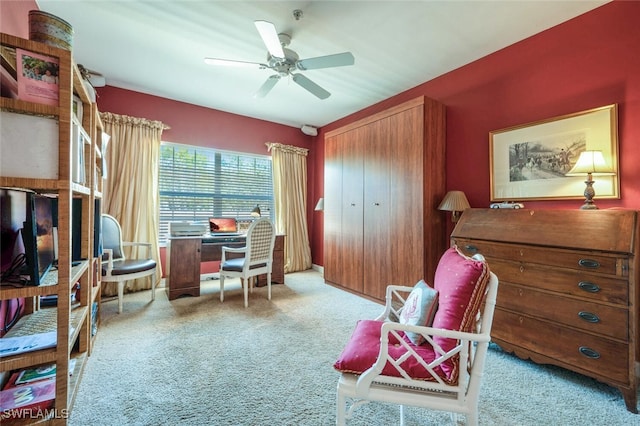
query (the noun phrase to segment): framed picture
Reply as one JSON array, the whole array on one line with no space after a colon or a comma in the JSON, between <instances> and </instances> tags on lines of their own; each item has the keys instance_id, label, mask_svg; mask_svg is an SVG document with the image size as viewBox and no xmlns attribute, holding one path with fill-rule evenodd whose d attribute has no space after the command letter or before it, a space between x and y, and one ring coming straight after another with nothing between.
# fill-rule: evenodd
<instances>
[{"instance_id":1,"label":"framed picture","mask_svg":"<svg viewBox=\"0 0 640 426\"><path fill-rule=\"evenodd\" d=\"M602 107L494 131L489 133L490 157L491 201L506 201L562 199L579 199L584 198L586 176L566 176L578 159L582 151L589 150L600 150L611 169L615 174L611 176L593 176L596 198L619 198L617 118L617 103Z\"/></svg>"},{"instance_id":2,"label":"framed picture","mask_svg":"<svg viewBox=\"0 0 640 426\"><path fill-rule=\"evenodd\" d=\"M59 91L59 82L58 78L59 70L58 59L53 57L38 54L21 49L16 49L17 78L18 92L18 98L22 100L56 106L58 105Z\"/></svg>"}]
</instances>

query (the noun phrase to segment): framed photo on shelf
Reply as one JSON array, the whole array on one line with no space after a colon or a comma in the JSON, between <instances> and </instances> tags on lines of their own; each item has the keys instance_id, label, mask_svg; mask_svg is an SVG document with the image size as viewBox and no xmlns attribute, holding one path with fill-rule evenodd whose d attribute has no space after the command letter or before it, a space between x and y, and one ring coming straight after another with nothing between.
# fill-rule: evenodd
<instances>
[{"instance_id":1,"label":"framed photo on shelf","mask_svg":"<svg viewBox=\"0 0 640 426\"><path fill-rule=\"evenodd\" d=\"M614 174L610 176L594 176L594 188L598 198L619 198L617 118L617 104L592 109L489 132L491 201L508 201L558 199L579 199L584 198L586 176L566 176L578 159L582 151L589 150L600 150Z\"/></svg>"},{"instance_id":2,"label":"framed photo on shelf","mask_svg":"<svg viewBox=\"0 0 640 426\"><path fill-rule=\"evenodd\" d=\"M57 106L59 97L59 64L57 58L41 55L18 48L16 51L18 99L33 102L50 105Z\"/></svg>"}]
</instances>

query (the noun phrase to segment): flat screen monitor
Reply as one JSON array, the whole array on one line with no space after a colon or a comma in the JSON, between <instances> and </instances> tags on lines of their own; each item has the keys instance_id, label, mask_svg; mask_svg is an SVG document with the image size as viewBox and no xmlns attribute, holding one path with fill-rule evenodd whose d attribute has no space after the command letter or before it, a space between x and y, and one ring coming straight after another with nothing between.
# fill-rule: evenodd
<instances>
[{"instance_id":1,"label":"flat screen monitor","mask_svg":"<svg viewBox=\"0 0 640 426\"><path fill-rule=\"evenodd\" d=\"M237 233L237 222L235 218L223 217L209 217L209 229L211 234L216 234Z\"/></svg>"},{"instance_id":2,"label":"flat screen monitor","mask_svg":"<svg viewBox=\"0 0 640 426\"><path fill-rule=\"evenodd\" d=\"M27 266L27 273L30 277L30 285L40 285L43 279L54 263L56 259L56 252L54 232L53 203L51 198L35 194L28 194L27 199L27 212L22 233Z\"/></svg>"}]
</instances>

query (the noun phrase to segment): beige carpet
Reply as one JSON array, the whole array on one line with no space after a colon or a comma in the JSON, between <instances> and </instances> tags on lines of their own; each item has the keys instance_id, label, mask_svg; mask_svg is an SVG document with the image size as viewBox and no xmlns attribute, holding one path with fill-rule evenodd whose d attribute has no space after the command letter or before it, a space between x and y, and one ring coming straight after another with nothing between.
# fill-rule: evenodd
<instances>
[{"instance_id":1,"label":"beige carpet","mask_svg":"<svg viewBox=\"0 0 640 426\"><path fill-rule=\"evenodd\" d=\"M70 425L335 425L335 393L338 374L331 368L359 318L374 318L382 309L379 305L324 284L319 273L307 271L286 275L286 285L274 285L272 301L266 300L266 288L257 288L250 297L249 308L245 310L238 280L226 285L225 302L220 304L218 281L204 281L200 298L186 297L169 302L164 291L157 291L156 302L150 303L150 291L125 295L123 314L117 315L117 300L103 303L102 323L93 354L89 359L70 418ZM555 367L539 366L504 353L494 346L490 349L480 396L480 425L640 425L640 416L627 412L622 397L617 390L587 378ZM398 407L381 404L369 404L357 410L351 425L398 425ZM409 408L406 414L406 425L432 425L451 424L447 414Z\"/></svg>"}]
</instances>

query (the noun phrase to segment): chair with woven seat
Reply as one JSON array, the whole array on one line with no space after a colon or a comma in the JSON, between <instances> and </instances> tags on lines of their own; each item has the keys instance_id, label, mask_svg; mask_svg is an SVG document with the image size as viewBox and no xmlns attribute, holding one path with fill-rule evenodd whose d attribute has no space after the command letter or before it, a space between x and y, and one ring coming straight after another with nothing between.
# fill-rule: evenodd
<instances>
[{"instance_id":1,"label":"chair with woven seat","mask_svg":"<svg viewBox=\"0 0 640 426\"><path fill-rule=\"evenodd\" d=\"M341 372L337 388L337 425L344 425L359 405L373 401L400 405L400 425L404 424L404 406L414 406L465 415L468 425L477 425L480 384L489 343L499 279L489 271L484 258L468 258L451 247L442 257L436 270L433 289L421 281L413 287L392 285L387 287L385 311L374 320L360 320L333 368ZM433 311L432 324L427 319ZM425 320L428 325L418 325Z\"/></svg>"},{"instance_id":2,"label":"chair with woven seat","mask_svg":"<svg viewBox=\"0 0 640 426\"><path fill-rule=\"evenodd\" d=\"M225 278L233 278L240 277L244 293L244 306L248 308L248 296L249 290L253 291L253 281L257 275L267 274L268 300L271 300L271 278L273 259L273 253L276 235L274 226L268 218L260 218L251 223L247 231L245 246L239 248L223 247L220 266L220 301L224 302L224 286Z\"/></svg>"},{"instance_id":3,"label":"chair with woven seat","mask_svg":"<svg viewBox=\"0 0 640 426\"><path fill-rule=\"evenodd\" d=\"M151 276L152 300L155 300L155 286L157 265L155 260L151 259L151 243L125 242L122 241L122 230L120 224L113 216L103 213L101 223L103 252L102 267L102 282L116 282L118 294L118 313L122 313L123 309L123 304L124 286L126 281L144 277ZM125 257L124 251L123 247L136 247L134 246L146 247L147 253L149 257L140 259L129 259Z\"/></svg>"}]
</instances>

